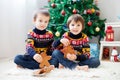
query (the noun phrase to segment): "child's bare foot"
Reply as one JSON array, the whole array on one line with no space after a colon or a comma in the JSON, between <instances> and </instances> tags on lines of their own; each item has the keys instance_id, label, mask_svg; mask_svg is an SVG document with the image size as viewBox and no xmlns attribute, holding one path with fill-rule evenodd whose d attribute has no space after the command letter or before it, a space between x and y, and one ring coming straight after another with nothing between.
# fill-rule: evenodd
<instances>
[{"instance_id":1,"label":"child's bare foot","mask_svg":"<svg viewBox=\"0 0 120 80\"><path fill-rule=\"evenodd\" d=\"M65 67L61 64L59 64L59 69L63 69Z\"/></svg>"},{"instance_id":2,"label":"child's bare foot","mask_svg":"<svg viewBox=\"0 0 120 80\"><path fill-rule=\"evenodd\" d=\"M33 75L37 76L38 75L41 73L42 69L38 69L37 71L33 72Z\"/></svg>"},{"instance_id":3,"label":"child's bare foot","mask_svg":"<svg viewBox=\"0 0 120 80\"><path fill-rule=\"evenodd\" d=\"M88 65L84 65L86 66L76 66L77 71L78 70L81 70L88 71L89 68Z\"/></svg>"},{"instance_id":4,"label":"child's bare foot","mask_svg":"<svg viewBox=\"0 0 120 80\"><path fill-rule=\"evenodd\" d=\"M50 65L49 68L50 69L52 70L56 67L54 65Z\"/></svg>"}]
</instances>

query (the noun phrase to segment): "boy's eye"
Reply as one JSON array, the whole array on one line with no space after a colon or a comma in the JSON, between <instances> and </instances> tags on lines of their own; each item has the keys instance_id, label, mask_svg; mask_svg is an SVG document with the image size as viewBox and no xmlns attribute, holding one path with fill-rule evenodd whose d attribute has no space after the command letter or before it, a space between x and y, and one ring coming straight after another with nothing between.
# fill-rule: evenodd
<instances>
[{"instance_id":1,"label":"boy's eye","mask_svg":"<svg viewBox=\"0 0 120 80\"><path fill-rule=\"evenodd\" d=\"M79 24L76 26L81 26Z\"/></svg>"},{"instance_id":2,"label":"boy's eye","mask_svg":"<svg viewBox=\"0 0 120 80\"><path fill-rule=\"evenodd\" d=\"M46 24L48 21L45 21Z\"/></svg>"},{"instance_id":3,"label":"boy's eye","mask_svg":"<svg viewBox=\"0 0 120 80\"><path fill-rule=\"evenodd\" d=\"M74 26L74 24L71 25Z\"/></svg>"},{"instance_id":4,"label":"boy's eye","mask_svg":"<svg viewBox=\"0 0 120 80\"><path fill-rule=\"evenodd\" d=\"M42 22L42 20L38 20L41 22Z\"/></svg>"}]
</instances>

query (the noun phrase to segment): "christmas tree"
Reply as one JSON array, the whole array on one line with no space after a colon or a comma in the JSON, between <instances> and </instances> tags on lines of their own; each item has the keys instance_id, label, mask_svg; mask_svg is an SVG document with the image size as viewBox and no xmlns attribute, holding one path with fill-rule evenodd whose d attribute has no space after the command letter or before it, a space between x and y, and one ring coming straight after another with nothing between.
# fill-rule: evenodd
<instances>
[{"instance_id":1,"label":"christmas tree","mask_svg":"<svg viewBox=\"0 0 120 80\"><path fill-rule=\"evenodd\" d=\"M86 34L91 38L93 36L97 36L104 37L105 33L104 34L105 23L104 25L105 20L106 19L102 20L99 18L100 12L100 11L96 4L94 0L48 0L48 5L47 7L49 8L50 16L51 16L50 23L48 29L52 31L54 33L55 39L60 38L63 34L64 32L68 31L68 29L66 25L67 20L70 15L75 14L79 14L84 18L85 22L85 29L82 31Z\"/></svg>"}]
</instances>

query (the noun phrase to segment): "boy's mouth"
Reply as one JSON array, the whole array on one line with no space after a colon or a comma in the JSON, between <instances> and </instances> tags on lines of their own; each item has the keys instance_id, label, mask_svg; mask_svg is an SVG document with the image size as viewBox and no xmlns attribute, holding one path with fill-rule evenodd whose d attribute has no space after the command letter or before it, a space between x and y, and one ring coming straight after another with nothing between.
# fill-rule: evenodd
<instances>
[{"instance_id":1,"label":"boy's mouth","mask_svg":"<svg viewBox=\"0 0 120 80\"><path fill-rule=\"evenodd\" d=\"M78 30L73 30L73 32L78 32Z\"/></svg>"},{"instance_id":2,"label":"boy's mouth","mask_svg":"<svg viewBox=\"0 0 120 80\"><path fill-rule=\"evenodd\" d=\"M44 26L41 26L41 28L44 28Z\"/></svg>"}]
</instances>

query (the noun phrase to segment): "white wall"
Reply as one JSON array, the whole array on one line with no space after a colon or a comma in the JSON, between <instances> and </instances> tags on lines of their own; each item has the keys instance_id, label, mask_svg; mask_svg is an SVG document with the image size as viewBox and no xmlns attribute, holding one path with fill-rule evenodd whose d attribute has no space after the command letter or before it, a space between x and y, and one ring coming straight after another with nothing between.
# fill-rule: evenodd
<instances>
[{"instance_id":1,"label":"white wall","mask_svg":"<svg viewBox=\"0 0 120 80\"><path fill-rule=\"evenodd\" d=\"M24 32L24 29L23 29L25 26L25 10L24 5L25 7L25 1L21 0L17 2L18 1L13 0L9 1L10 0L1 0L0 3L0 27L1 25L0 29L1 27L0 32L0 57L4 57L13 55L14 54L19 51L19 48L22 52L24 50L23 47L25 46L21 46L21 42L22 43L24 42L23 37L24 39L24 35L20 34Z\"/></svg>"},{"instance_id":2,"label":"white wall","mask_svg":"<svg viewBox=\"0 0 120 80\"><path fill-rule=\"evenodd\" d=\"M7 57L15 56L16 54L21 53L25 54L25 41L27 32L31 27L32 29L32 14L34 10L43 6L46 5L48 0L0 0L0 58ZM115 22L120 21L117 16L120 16L120 4L119 6L120 0L98 0L98 5L101 11L101 18L107 18L107 22Z\"/></svg>"},{"instance_id":3,"label":"white wall","mask_svg":"<svg viewBox=\"0 0 120 80\"><path fill-rule=\"evenodd\" d=\"M118 15L120 17L120 0L98 0L98 7L100 8L101 12L100 17L103 18L107 18L107 22L120 22L120 19L119 20Z\"/></svg>"},{"instance_id":4,"label":"white wall","mask_svg":"<svg viewBox=\"0 0 120 80\"><path fill-rule=\"evenodd\" d=\"M0 0L0 29L1 27L0 32L0 59L6 57L10 57L14 56L19 53L24 54L25 52L25 43L26 35L29 29L31 29L33 25L32 22L32 17L33 13L36 9L41 7L45 5L46 3L47 5L47 0Z\"/></svg>"},{"instance_id":5,"label":"white wall","mask_svg":"<svg viewBox=\"0 0 120 80\"><path fill-rule=\"evenodd\" d=\"M5 57L13 56L14 55L18 53L22 53L25 52L25 44L26 32L27 24L30 24L31 26L31 22L29 23L26 22L31 21L31 19L26 19L28 18L27 14L31 14L26 11L30 10L32 11L36 4L35 0L28 0L32 3L28 5L27 4L27 0L0 0L0 29L1 27L0 32L0 58ZM28 16L31 17L30 15ZM30 8L31 7L33 8Z\"/></svg>"}]
</instances>

